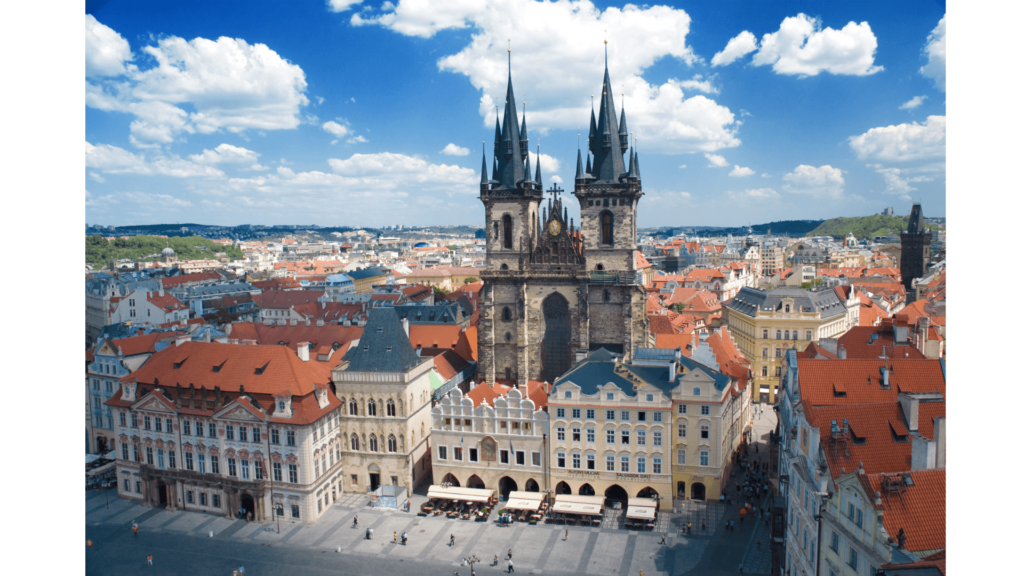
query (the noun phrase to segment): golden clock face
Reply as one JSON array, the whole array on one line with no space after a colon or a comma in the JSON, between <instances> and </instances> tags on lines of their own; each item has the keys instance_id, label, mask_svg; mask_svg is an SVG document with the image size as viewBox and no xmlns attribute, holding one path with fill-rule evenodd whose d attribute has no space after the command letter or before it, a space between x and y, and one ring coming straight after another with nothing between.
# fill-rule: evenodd
<instances>
[{"instance_id":1,"label":"golden clock face","mask_svg":"<svg viewBox=\"0 0 1024 576\"><path fill-rule=\"evenodd\" d=\"M556 236L561 232L561 224L558 220L554 220L549 223L548 229L550 234Z\"/></svg>"}]
</instances>

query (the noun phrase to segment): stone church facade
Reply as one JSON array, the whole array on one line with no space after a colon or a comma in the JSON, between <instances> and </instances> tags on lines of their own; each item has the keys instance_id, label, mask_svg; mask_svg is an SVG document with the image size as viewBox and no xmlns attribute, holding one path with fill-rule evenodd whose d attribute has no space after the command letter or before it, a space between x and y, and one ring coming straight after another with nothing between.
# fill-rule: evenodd
<instances>
[{"instance_id":1,"label":"stone church facade","mask_svg":"<svg viewBox=\"0 0 1024 576\"><path fill-rule=\"evenodd\" d=\"M637 271L636 210L642 193L639 165L635 151L629 151L628 169L623 158L630 145L624 109L617 121L606 62L603 91L598 117L592 110L586 164L578 150L574 194L580 206L581 223L570 220L558 185L552 186L545 198L540 165L531 177L526 117L519 123L510 73L503 122L496 124L492 171L489 179L485 155L482 165L480 199L485 205L487 266L481 277L485 282L481 297L478 339L480 379L490 382L505 379L524 385L528 379L553 382L590 351L603 347L629 361L635 349L649 345L645 291Z\"/></svg>"}]
</instances>

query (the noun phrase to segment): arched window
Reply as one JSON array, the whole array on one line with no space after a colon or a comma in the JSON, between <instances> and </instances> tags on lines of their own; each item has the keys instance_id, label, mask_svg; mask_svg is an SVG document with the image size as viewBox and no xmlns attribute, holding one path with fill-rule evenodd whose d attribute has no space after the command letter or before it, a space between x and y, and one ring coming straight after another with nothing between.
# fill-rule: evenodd
<instances>
[{"instance_id":1,"label":"arched window","mask_svg":"<svg viewBox=\"0 0 1024 576\"><path fill-rule=\"evenodd\" d=\"M776 339L782 339L782 334L781 330L776 330Z\"/></svg>"},{"instance_id":2,"label":"arched window","mask_svg":"<svg viewBox=\"0 0 1024 576\"><path fill-rule=\"evenodd\" d=\"M500 267L501 270L509 270L508 265L503 263Z\"/></svg>"},{"instance_id":3,"label":"arched window","mask_svg":"<svg viewBox=\"0 0 1024 576\"><path fill-rule=\"evenodd\" d=\"M506 213L502 218L503 238L503 247L510 250L513 246L512 217Z\"/></svg>"},{"instance_id":4,"label":"arched window","mask_svg":"<svg viewBox=\"0 0 1024 576\"><path fill-rule=\"evenodd\" d=\"M396 416L396 407L394 402L392 399L388 399L386 404L386 408L387 416L392 417Z\"/></svg>"},{"instance_id":5,"label":"arched window","mask_svg":"<svg viewBox=\"0 0 1024 576\"><path fill-rule=\"evenodd\" d=\"M358 416L358 407L357 403L355 399L351 399L349 402L349 414L354 416Z\"/></svg>"},{"instance_id":6,"label":"arched window","mask_svg":"<svg viewBox=\"0 0 1024 576\"><path fill-rule=\"evenodd\" d=\"M377 452L378 450L377 442L377 438L375 434L371 434L369 438L369 452Z\"/></svg>"},{"instance_id":7,"label":"arched window","mask_svg":"<svg viewBox=\"0 0 1024 576\"><path fill-rule=\"evenodd\" d=\"M507 342L511 342L512 338L511 334L510 332L506 332L504 336L505 341Z\"/></svg>"},{"instance_id":8,"label":"arched window","mask_svg":"<svg viewBox=\"0 0 1024 576\"><path fill-rule=\"evenodd\" d=\"M603 296L604 298L604 302L610 302L610 291L606 289L604 292Z\"/></svg>"},{"instance_id":9,"label":"arched window","mask_svg":"<svg viewBox=\"0 0 1024 576\"><path fill-rule=\"evenodd\" d=\"M358 437L354 432L351 436L350 443L351 448L354 452L359 450L359 441Z\"/></svg>"},{"instance_id":10,"label":"arched window","mask_svg":"<svg viewBox=\"0 0 1024 576\"><path fill-rule=\"evenodd\" d=\"M370 399L367 403L367 416L376 416L376 405L373 399Z\"/></svg>"},{"instance_id":11,"label":"arched window","mask_svg":"<svg viewBox=\"0 0 1024 576\"><path fill-rule=\"evenodd\" d=\"M604 269L604 265L602 264L597 264L596 266L596 270L599 271L603 271Z\"/></svg>"},{"instance_id":12,"label":"arched window","mask_svg":"<svg viewBox=\"0 0 1024 576\"><path fill-rule=\"evenodd\" d=\"M784 339L788 340L790 335L789 329L784 332Z\"/></svg>"},{"instance_id":13,"label":"arched window","mask_svg":"<svg viewBox=\"0 0 1024 576\"><path fill-rule=\"evenodd\" d=\"M601 244L608 245L613 245L613 215L607 211L602 213L600 218L601 238Z\"/></svg>"},{"instance_id":14,"label":"arched window","mask_svg":"<svg viewBox=\"0 0 1024 576\"><path fill-rule=\"evenodd\" d=\"M387 442L387 446L388 452L393 452L391 453L397 452L397 442L396 438L393 434L388 436Z\"/></svg>"},{"instance_id":15,"label":"arched window","mask_svg":"<svg viewBox=\"0 0 1024 576\"><path fill-rule=\"evenodd\" d=\"M506 306L506 307L503 308L502 313L502 320L506 322L511 321L511 312L510 308Z\"/></svg>"}]
</instances>

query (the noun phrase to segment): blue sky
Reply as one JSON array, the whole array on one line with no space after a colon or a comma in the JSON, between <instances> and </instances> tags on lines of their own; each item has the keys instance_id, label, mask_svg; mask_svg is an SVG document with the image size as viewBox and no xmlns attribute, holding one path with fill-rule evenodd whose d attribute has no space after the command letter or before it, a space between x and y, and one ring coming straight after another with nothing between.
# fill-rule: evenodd
<instances>
[{"instance_id":1,"label":"blue sky","mask_svg":"<svg viewBox=\"0 0 1024 576\"><path fill-rule=\"evenodd\" d=\"M912 199L923 201L926 216L945 216L945 5L941 2L693 2L638 7L619 3L506 1L388 2L176 2L111 0L86 4L86 222L119 225L170 222L349 225L482 224L483 208L477 199L482 140L491 151L496 103L504 100L509 38L512 45L512 75L521 116L524 100L532 148L540 142L545 182L571 188L578 132L586 136L591 94L601 90L605 30L616 107L625 103L628 124L638 141L645 196L639 204L639 225L738 225L778 220L873 214L890 205L907 214Z\"/></svg>"}]
</instances>

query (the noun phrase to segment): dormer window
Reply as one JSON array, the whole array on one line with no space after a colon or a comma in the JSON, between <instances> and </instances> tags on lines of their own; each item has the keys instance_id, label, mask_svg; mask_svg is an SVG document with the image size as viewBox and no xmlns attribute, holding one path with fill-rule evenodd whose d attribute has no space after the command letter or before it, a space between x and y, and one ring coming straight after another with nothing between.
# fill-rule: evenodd
<instances>
[{"instance_id":1,"label":"dormer window","mask_svg":"<svg viewBox=\"0 0 1024 576\"><path fill-rule=\"evenodd\" d=\"M279 401L278 404L278 410L280 411L284 411L285 407L285 403L283 401Z\"/></svg>"},{"instance_id":2,"label":"dormer window","mask_svg":"<svg viewBox=\"0 0 1024 576\"><path fill-rule=\"evenodd\" d=\"M699 387L695 387L694 389L693 387L693 395L696 396L700 396L701 392L701 390Z\"/></svg>"},{"instance_id":3,"label":"dormer window","mask_svg":"<svg viewBox=\"0 0 1024 576\"><path fill-rule=\"evenodd\" d=\"M785 307L785 311L786 313L790 313L791 311L791 306L790 304L786 304Z\"/></svg>"},{"instance_id":4,"label":"dormer window","mask_svg":"<svg viewBox=\"0 0 1024 576\"><path fill-rule=\"evenodd\" d=\"M571 399L572 397L572 392L570 391L566 391L564 397L567 399Z\"/></svg>"}]
</instances>

